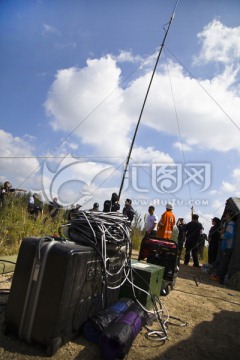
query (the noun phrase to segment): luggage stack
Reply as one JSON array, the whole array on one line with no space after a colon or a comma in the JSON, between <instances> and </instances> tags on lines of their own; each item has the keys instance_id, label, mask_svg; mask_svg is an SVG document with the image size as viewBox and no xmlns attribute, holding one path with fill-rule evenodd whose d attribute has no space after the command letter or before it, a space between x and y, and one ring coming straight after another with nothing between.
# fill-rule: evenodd
<instances>
[{"instance_id":1,"label":"luggage stack","mask_svg":"<svg viewBox=\"0 0 240 360\"><path fill-rule=\"evenodd\" d=\"M105 307L109 306L118 300L120 288L124 277L124 272L126 263L129 263L132 249L130 235L130 226L128 219L120 213L114 212L107 212L109 213L100 212L82 211L66 226L64 226L60 234L64 234L65 237L78 244L80 244L94 248L100 255L102 257L106 274L107 288L107 302Z\"/></svg>"},{"instance_id":2,"label":"luggage stack","mask_svg":"<svg viewBox=\"0 0 240 360\"><path fill-rule=\"evenodd\" d=\"M50 237L36 238L26 238L22 240L18 256L6 309L4 327L5 333L15 334L20 339L30 343L37 343L45 346L47 355L51 356L65 343L79 334L83 325L89 318L117 301L120 287L124 274L124 267L130 256L131 248L128 224L123 216L113 216L109 213L103 217L81 212L80 216L61 228L65 233L65 237L55 238Z\"/></svg>"},{"instance_id":3,"label":"luggage stack","mask_svg":"<svg viewBox=\"0 0 240 360\"><path fill-rule=\"evenodd\" d=\"M176 242L171 240L156 238L158 237L151 237L147 238L143 238L140 249L139 253L138 260L145 260L149 263L157 265L164 267L164 271L162 285L160 295L168 295L170 291L174 288L176 282L178 271L179 270L177 265L178 255L178 246Z\"/></svg>"}]
</instances>

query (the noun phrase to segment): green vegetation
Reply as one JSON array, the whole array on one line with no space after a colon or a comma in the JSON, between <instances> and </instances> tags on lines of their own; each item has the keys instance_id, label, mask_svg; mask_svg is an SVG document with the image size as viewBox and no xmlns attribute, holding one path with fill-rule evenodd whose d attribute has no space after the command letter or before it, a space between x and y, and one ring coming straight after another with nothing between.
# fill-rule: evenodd
<instances>
[{"instance_id":1,"label":"green vegetation","mask_svg":"<svg viewBox=\"0 0 240 360\"><path fill-rule=\"evenodd\" d=\"M131 232L132 245L133 249L138 250L140 249L141 242L143 237L145 233L145 229L142 224L142 219L140 215L136 212L136 214L132 223L132 234Z\"/></svg>"},{"instance_id":2,"label":"green vegetation","mask_svg":"<svg viewBox=\"0 0 240 360\"><path fill-rule=\"evenodd\" d=\"M63 224L67 222L65 210L60 210L54 222L51 218L47 218L48 214L47 205L44 206L44 215L35 221L33 217L27 213L27 207L28 201L30 194L16 194L10 194L6 200L6 204L4 208L0 209L0 256L14 255L17 254L21 243L21 240L26 237L36 237L57 235L59 227ZM142 221L140 215L137 213L132 225L132 233L131 233L133 248L139 250L144 231L142 228Z\"/></svg>"},{"instance_id":3,"label":"green vegetation","mask_svg":"<svg viewBox=\"0 0 240 360\"><path fill-rule=\"evenodd\" d=\"M45 222L43 221L47 216L47 209L45 205L43 217L39 218L35 221L33 217L28 214L27 210L27 206L29 195L25 194L12 194L7 199L5 207L0 210L0 256L13 255L18 253L22 238L35 236L38 237L49 235L51 236L58 233L58 227L66 221L63 215L63 211L60 211L58 216L54 221L49 217Z\"/></svg>"},{"instance_id":4,"label":"green vegetation","mask_svg":"<svg viewBox=\"0 0 240 360\"><path fill-rule=\"evenodd\" d=\"M64 210L61 210L54 221L50 218L47 218L48 210L45 204L43 217L39 218L35 221L33 217L28 214L27 209L27 205L29 197L29 194L13 194L7 199L5 208L0 210L0 256L14 255L18 253L19 247L23 238L28 237L52 236L58 234L59 226L67 222ZM141 216L137 213L133 220L131 236L133 249L138 250L140 249L141 242L145 232L145 228L143 224ZM207 249L205 246L202 262L207 264ZM177 241L177 236L178 232L175 228L172 235L172 240Z\"/></svg>"}]
</instances>

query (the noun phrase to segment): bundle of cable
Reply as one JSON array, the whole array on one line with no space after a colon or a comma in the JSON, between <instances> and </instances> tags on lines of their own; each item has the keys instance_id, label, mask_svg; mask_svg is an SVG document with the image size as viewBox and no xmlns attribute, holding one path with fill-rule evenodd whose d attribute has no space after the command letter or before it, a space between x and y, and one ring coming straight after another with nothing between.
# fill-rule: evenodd
<instances>
[{"instance_id":1,"label":"bundle of cable","mask_svg":"<svg viewBox=\"0 0 240 360\"><path fill-rule=\"evenodd\" d=\"M83 327L83 332L86 339L95 343L98 343L100 337L103 333L106 328L113 322L118 321L123 314L128 310L133 303L133 300L126 298L122 298L108 308L100 312L94 316L87 320Z\"/></svg>"},{"instance_id":2,"label":"bundle of cable","mask_svg":"<svg viewBox=\"0 0 240 360\"><path fill-rule=\"evenodd\" d=\"M130 349L133 342L135 338L141 329L145 322L145 314L143 309L138 305L134 303L130 307L119 319L118 321L110 324L104 331L102 335L99 340L99 343L102 355L105 360L123 359Z\"/></svg>"},{"instance_id":3,"label":"bundle of cable","mask_svg":"<svg viewBox=\"0 0 240 360\"><path fill-rule=\"evenodd\" d=\"M96 245L101 245L103 241L112 244L126 244L131 241L130 236L130 229L128 220L123 214L115 212L113 213L94 212L88 211L79 211L75 218L71 219L70 223L64 225L59 228L59 232L63 232L66 237L77 243L86 244L93 243Z\"/></svg>"}]
</instances>

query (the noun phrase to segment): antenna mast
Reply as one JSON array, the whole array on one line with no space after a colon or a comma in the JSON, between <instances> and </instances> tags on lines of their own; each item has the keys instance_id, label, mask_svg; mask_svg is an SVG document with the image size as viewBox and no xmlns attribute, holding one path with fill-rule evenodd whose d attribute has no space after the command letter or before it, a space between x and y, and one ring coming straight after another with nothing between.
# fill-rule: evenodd
<instances>
[{"instance_id":1,"label":"antenna mast","mask_svg":"<svg viewBox=\"0 0 240 360\"><path fill-rule=\"evenodd\" d=\"M125 178L129 163L133 147L138 129L142 116L143 112L150 89L157 66L163 49L165 42L175 14L175 10L179 1L180 0L177 0L169 22L166 31L165 29L165 34L161 45L153 71L147 90L143 103L138 120L137 125L135 129L134 136L133 136L131 144L127 158L125 166L121 183L119 191L119 200L120 198Z\"/></svg>"}]
</instances>

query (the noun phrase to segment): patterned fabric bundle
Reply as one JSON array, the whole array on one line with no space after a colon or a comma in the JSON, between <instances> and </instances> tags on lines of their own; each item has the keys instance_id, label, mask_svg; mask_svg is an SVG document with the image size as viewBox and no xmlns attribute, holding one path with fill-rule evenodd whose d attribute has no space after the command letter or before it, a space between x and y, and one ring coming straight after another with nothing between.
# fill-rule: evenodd
<instances>
[{"instance_id":1,"label":"patterned fabric bundle","mask_svg":"<svg viewBox=\"0 0 240 360\"><path fill-rule=\"evenodd\" d=\"M110 324L104 331L102 335L99 340L99 343L101 350L102 355L105 360L123 359L128 352L135 338L141 329L145 322L145 315L144 310L142 310L140 306L134 303L130 307L117 321Z\"/></svg>"},{"instance_id":2,"label":"patterned fabric bundle","mask_svg":"<svg viewBox=\"0 0 240 360\"><path fill-rule=\"evenodd\" d=\"M133 300L126 298L121 298L114 304L110 307L100 312L96 315L91 318L84 324L83 329L84 335L86 339L95 343L98 343L100 337L103 333L106 328L113 322L118 321L122 315L126 312L133 303Z\"/></svg>"}]
</instances>

